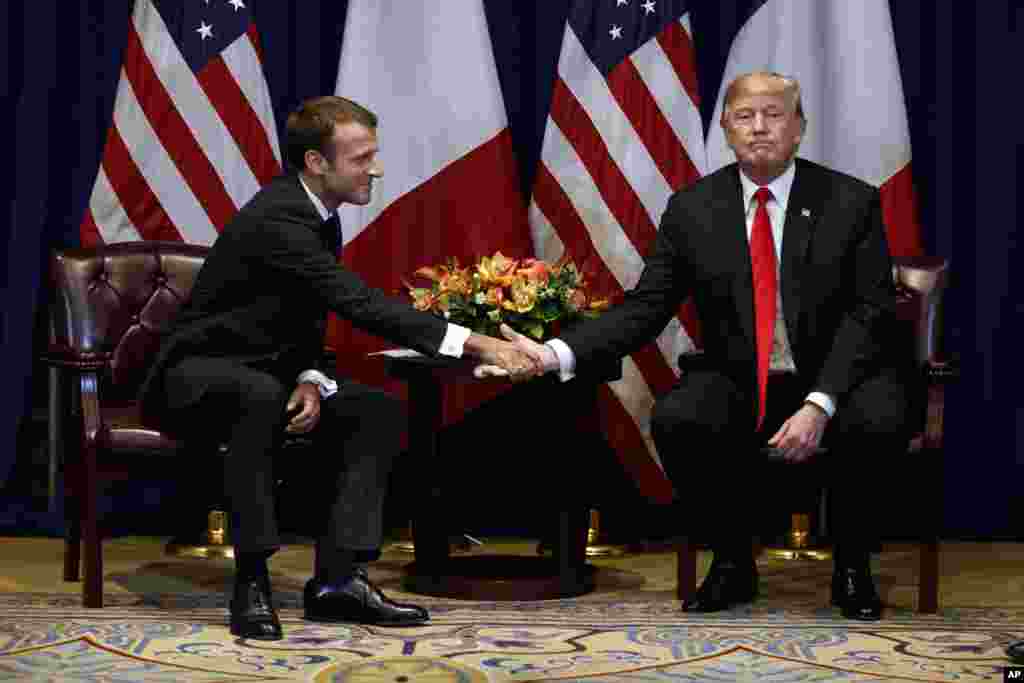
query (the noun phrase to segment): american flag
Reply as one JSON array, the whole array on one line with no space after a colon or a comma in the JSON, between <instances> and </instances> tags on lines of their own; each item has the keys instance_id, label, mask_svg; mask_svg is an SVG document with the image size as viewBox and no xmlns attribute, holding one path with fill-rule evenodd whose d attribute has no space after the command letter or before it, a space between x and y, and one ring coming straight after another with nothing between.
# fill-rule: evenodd
<instances>
[{"instance_id":1,"label":"american flag","mask_svg":"<svg viewBox=\"0 0 1024 683\"><path fill-rule=\"evenodd\" d=\"M565 250L590 276L596 290L619 295L637 283L669 195L699 178L706 168L704 137L700 115L694 50L686 0L578 0L571 4L530 210L530 220L535 249L541 258L555 259ZM608 439L644 494L657 500L668 501L672 492L649 434L650 415L655 395L670 388L678 374L677 355L693 347L696 327L689 309L684 307L655 342L623 361L623 378L602 388Z\"/></svg>"},{"instance_id":2,"label":"american flag","mask_svg":"<svg viewBox=\"0 0 1024 683\"><path fill-rule=\"evenodd\" d=\"M137 0L134 6L113 115L97 177L80 229L82 245L139 240L169 240L209 245L240 206L281 169L276 127L260 55L260 44L251 11L252 0Z\"/></svg>"}]
</instances>

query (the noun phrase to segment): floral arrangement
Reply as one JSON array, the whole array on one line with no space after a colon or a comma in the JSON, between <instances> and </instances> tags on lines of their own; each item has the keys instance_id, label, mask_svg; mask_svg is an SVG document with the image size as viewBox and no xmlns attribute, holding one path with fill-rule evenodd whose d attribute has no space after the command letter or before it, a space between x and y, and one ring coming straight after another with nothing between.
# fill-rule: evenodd
<instances>
[{"instance_id":1,"label":"floral arrangement","mask_svg":"<svg viewBox=\"0 0 1024 683\"><path fill-rule=\"evenodd\" d=\"M540 340L553 336L553 328L563 322L596 316L609 306L610 300L595 298L588 292L585 280L573 262L564 257L554 264L532 258L518 260L506 257L499 251L491 257L483 257L472 267L461 267L456 258L446 264L419 268L414 274L432 282L430 287L415 287L405 282L416 309L433 312L453 323L467 327L475 332L500 337L499 327L503 322L518 332Z\"/></svg>"}]
</instances>

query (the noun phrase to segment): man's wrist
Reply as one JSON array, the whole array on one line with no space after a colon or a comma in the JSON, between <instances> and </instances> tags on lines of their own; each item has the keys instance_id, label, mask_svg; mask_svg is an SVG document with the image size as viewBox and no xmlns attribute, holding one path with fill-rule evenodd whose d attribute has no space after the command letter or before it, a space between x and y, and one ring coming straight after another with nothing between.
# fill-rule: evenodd
<instances>
[{"instance_id":1,"label":"man's wrist","mask_svg":"<svg viewBox=\"0 0 1024 683\"><path fill-rule=\"evenodd\" d=\"M818 391L811 391L805 399L805 404L813 405L824 413L830 419L834 416L836 409L835 399L830 395L824 392Z\"/></svg>"}]
</instances>

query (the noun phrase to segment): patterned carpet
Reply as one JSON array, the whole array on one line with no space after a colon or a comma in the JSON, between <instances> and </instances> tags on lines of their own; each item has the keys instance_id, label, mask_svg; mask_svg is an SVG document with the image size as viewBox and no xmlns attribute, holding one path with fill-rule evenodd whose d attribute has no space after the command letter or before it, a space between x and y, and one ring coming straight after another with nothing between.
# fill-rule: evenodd
<instances>
[{"instance_id":1,"label":"patterned carpet","mask_svg":"<svg viewBox=\"0 0 1024 683\"><path fill-rule=\"evenodd\" d=\"M844 620L827 604L828 563L806 566L762 564L762 599L751 606L712 616L683 615L666 582L674 570L673 556L653 554L598 563L598 591L580 599L523 603L414 598L432 611L431 625L415 629L311 624L301 619L301 582L286 561L274 577L286 638L276 643L241 641L227 633L224 588L231 573L226 566L177 565L172 561L146 561L133 571L108 574L112 586L104 610L84 610L74 585L58 582L58 591L0 592L0 681L243 681L268 680L417 682L422 681L732 681L1003 681L1004 646L1024 636L1024 603L1012 597L970 607L952 607L946 591L940 615L917 615L889 574L903 572L911 557L883 557L880 583L889 606L883 621L867 625ZM390 595L405 598L394 579L401 563L386 560L374 571ZM178 580L183 572L197 577L194 591L161 591L157 576ZM145 575L152 590L124 590ZM995 575L993 591L1018 588ZM55 560L48 581L53 581L59 566ZM27 579L7 580L11 583L32 583ZM970 575L971 563L960 566Z\"/></svg>"}]
</instances>

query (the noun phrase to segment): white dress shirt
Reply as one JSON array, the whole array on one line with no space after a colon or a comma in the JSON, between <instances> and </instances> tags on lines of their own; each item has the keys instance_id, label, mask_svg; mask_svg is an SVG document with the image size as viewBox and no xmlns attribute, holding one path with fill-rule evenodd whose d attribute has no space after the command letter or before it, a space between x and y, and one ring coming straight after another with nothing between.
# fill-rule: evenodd
<instances>
[{"instance_id":1,"label":"white dress shirt","mask_svg":"<svg viewBox=\"0 0 1024 683\"><path fill-rule=\"evenodd\" d=\"M766 207L772 227L773 240L777 257L777 274L781 272L781 261L783 232L789 197L795 175L795 164L791 163L785 172L766 186L771 191L772 197ZM769 370L780 372L797 372L786 330L780 287L778 291L776 324ZM552 363L545 369L558 370L560 378L565 381L574 377L575 357L570 347L558 338L547 342L557 360L557 367ZM749 241L755 213L757 207L754 195L760 186L749 179L740 171L740 176L745 212L747 237ZM819 407L831 418L835 412L835 400L825 392L813 391L804 399Z\"/></svg>"},{"instance_id":2,"label":"white dress shirt","mask_svg":"<svg viewBox=\"0 0 1024 683\"><path fill-rule=\"evenodd\" d=\"M465 327L448 322L445 335L440 346L439 353L446 356L461 357L463 353L465 343L472 331ZM314 369L309 369L300 373L297 379L297 383L308 382L317 384L321 398L325 399L337 392L337 382L331 379L318 370ZM308 187L299 174L300 183L323 220L327 221L331 215L323 203Z\"/></svg>"}]
</instances>

